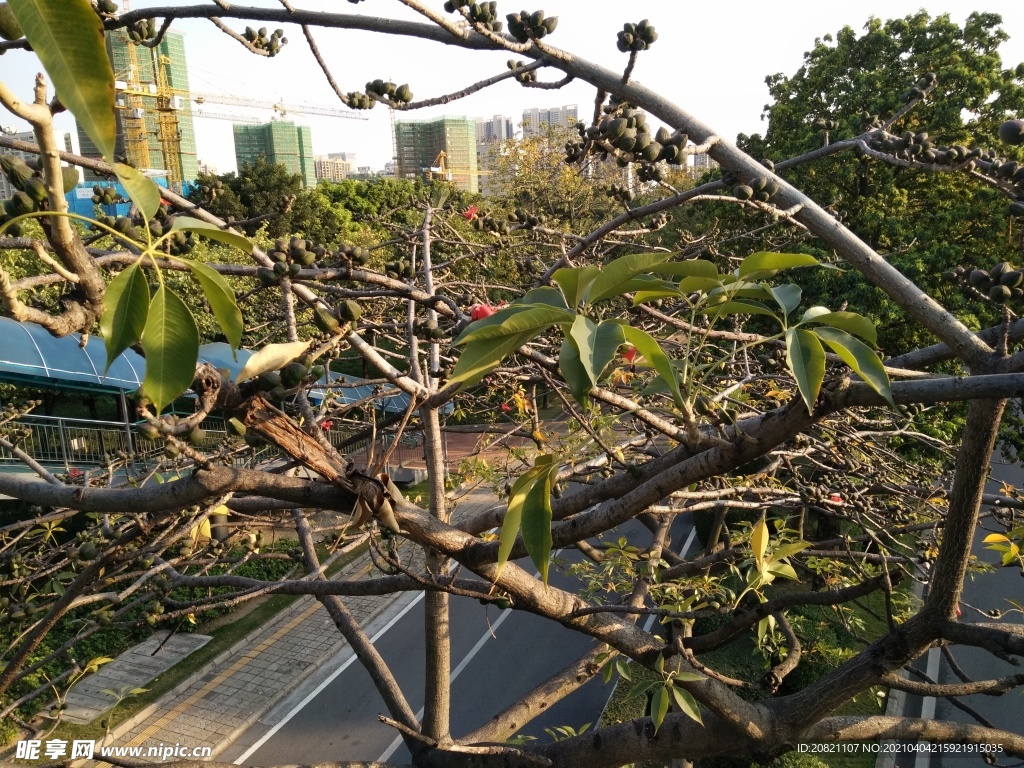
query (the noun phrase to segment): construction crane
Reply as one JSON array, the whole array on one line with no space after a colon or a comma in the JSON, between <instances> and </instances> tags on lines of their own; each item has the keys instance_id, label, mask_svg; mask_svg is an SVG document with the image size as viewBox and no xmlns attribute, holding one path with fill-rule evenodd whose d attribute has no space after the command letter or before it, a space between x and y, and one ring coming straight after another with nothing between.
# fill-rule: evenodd
<instances>
[{"instance_id":1,"label":"construction crane","mask_svg":"<svg viewBox=\"0 0 1024 768\"><path fill-rule=\"evenodd\" d=\"M115 75L115 87L118 93L115 99L115 106L121 113L124 130L124 151L130 162L138 168L149 168L151 164L150 160L148 131L146 127L143 97L150 95L148 91L144 91L139 76L139 70L136 46L130 42L126 33L122 31L117 33L120 42L124 44L128 60L128 66L126 70Z\"/></svg>"},{"instance_id":2,"label":"construction crane","mask_svg":"<svg viewBox=\"0 0 1024 768\"><path fill-rule=\"evenodd\" d=\"M431 165L421 168L421 172L427 181L437 178L445 181L452 182L454 177L459 176L474 176L491 175L493 171L479 169L457 168L450 167L447 162L447 151L441 150Z\"/></svg>"},{"instance_id":3,"label":"construction crane","mask_svg":"<svg viewBox=\"0 0 1024 768\"><path fill-rule=\"evenodd\" d=\"M272 110L283 116L290 113L331 117L359 120L368 120L368 115L348 110L312 105L294 105L271 101L253 99L246 97L226 94L208 93L191 93L191 100L200 105L207 103L244 107L248 108Z\"/></svg>"},{"instance_id":4,"label":"construction crane","mask_svg":"<svg viewBox=\"0 0 1024 768\"><path fill-rule=\"evenodd\" d=\"M146 124L147 99L154 99L157 122L155 134L163 154L168 183L173 190L180 192L184 181L181 165L181 136L178 118L179 110L188 109L190 99L198 104L213 103L261 109L271 109L282 115L293 113L361 120L367 120L368 116L350 111L312 105L298 106L221 94L190 94L188 90L172 87L167 72L170 59L159 53L155 47L150 50L155 83L145 83L141 81L137 47L124 31L118 31L118 40L123 43L128 63L127 69L115 75L116 108L120 111L124 127L124 150L129 163L140 169L151 169L150 136L154 134ZM195 116L231 120L238 123L255 124L261 122L251 117L196 110ZM130 12L130 0L122 0L123 12Z\"/></svg>"},{"instance_id":5,"label":"construction crane","mask_svg":"<svg viewBox=\"0 0 1024 768\"><path fill-rule=\"evenodd\" d=\"M199 108L192 109L192 116L196 118L225 120L241 124L262 124L264 121L253 116L211 111Z\"/></svg>"}]
</instances>

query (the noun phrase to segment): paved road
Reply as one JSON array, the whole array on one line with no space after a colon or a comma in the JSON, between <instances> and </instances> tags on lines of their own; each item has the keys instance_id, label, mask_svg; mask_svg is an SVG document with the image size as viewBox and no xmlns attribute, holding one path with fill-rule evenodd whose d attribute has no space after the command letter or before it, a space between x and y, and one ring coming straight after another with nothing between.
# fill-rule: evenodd
<instances>
[{"instance_id":1,"label":"paved road","mask_svg":"<svg viewBox=\"0 0 1024 768\"><path fill-rule=\"evenodd\" d=\"M964 602L984 611L1013 609L1007 600L1011 599L1024 604L1024 578L1019 567L1011 566L968 580L964 592ZM964 701L999 728L1012 732L1024 734L1024 696L1019 689L999 697L985 696L966 696ZM991 679L1019 673L1020 669L979 648L959 647L954 650L955 660L971 678L976 680ZM993 521L983 521L975 536L973 552L980 560L991 563L998 562L998 553L984 548L982 541L988 533L1005 530ZM1024 470L1019 463L1006 464L993 461L992 474L996 480L1008 482L1018 488L1024 487ZM943 698L936 702L935 718L973 723L977 722ZM981 760L952 757L936 757L931 760L931 768L959 768L965 765L985 765ZM959 680L943 661L940 668L940 683L959 683ZM967 609L962 619L972 623L994 621ZM1024 620L1020 613L1013 613L1002 620L1021 624ZM999 493L999 483L991 483L988 492ZM1008 762L1004 757L999 763Z\"/></svg>"},{"instance_id":2,"label":"paved road","mask_svg":"<svg viewBox=\"0 0 1024 768\"><path fill-rule=\"evenodd\" d=\"M965 585L963 603L985 611L1010 609L1009 598L1024 603L1024 579L1018 567L1006 567L992 573L969 577ZM1014 691L999 697L977 695L961 699L997 727L1011 732L1024 733L1024 694ZM974 680L992 679L1019 673L1020 669L983 650L967 647L955 647L953 656L964 672ZM944 699L938 699L907 696L904 715L977 724L976 720ZM947 756L923 754L917 757L902 755L896 759L895 768L965 768L984 765L981 758L952 754ZM960 683L960 679L953 673L938 650L934 649L916 665L944 684ZM983 520L976 533L972 550L979 560L990 563L998 563L998 554L984 548L982 541L988 533L1004 530L990 520ZM993 461L992 474L996 481L1005 481L1019 488L1024 487L1024 471L1020 464L1009 464ZM965 608L961 621L974 623L994 620ZM1018 613L1009 615L1002 620L1019 623L1024 622L1024 618ZM991 482L986 492L999 493L1000 482ZM1003 758L1000 763L1017 762Z\"/></svg>"},{"instance_id":3,"label":"paved road","mask_svg":"<svg viewBox=\"0 0 1024 768\"><path fill-rule=\"evenodd\" d=\"M451 608L453 676L451 717L457 734L470 731L593 647L592 639L544 619L519 611L501 611L468 598L452 597ZM290 698L245 733L219 759L260 765L346 760L409 762L409 755L393 730L379 723L375 717L386 710L366 671L357 662L349 664L306 704L300 701L316 683ZM423 706L424 660L422 650L423 602L419 597L407 597L407 610L376 640L376 646L389 665L413 707ZM598 676L531 723L522 733L547 740L544 728L562 725L576 727L595 722L612 690ZM690 526L681 520L672 536L677 551L689 537ZM575 582L564 573L564 566L552 571L552 584L569 587ZM650 533L635 523L627 530L640 541L649 541ZM562 553L559 560L566 564L580 556L575 551Z\"/></svg>"}]
</instances>

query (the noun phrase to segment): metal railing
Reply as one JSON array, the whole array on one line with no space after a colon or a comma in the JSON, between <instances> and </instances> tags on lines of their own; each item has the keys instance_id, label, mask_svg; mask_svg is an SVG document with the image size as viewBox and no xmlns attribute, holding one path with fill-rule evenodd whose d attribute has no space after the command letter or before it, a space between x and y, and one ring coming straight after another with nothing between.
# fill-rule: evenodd
<instances>
[{"instance_id":1,"label":"metal railing","mask_svg":"<svg viewBox=\"0 0 1024 768\"><path fill-rule=\"evenodd\" d=\"M51 466L63 466L65 470L81 465L93 466L105 464L108 456L116 454L121 451L133 456L142 446L137 444L143 442L134 435L130 426L122 422L118 422L29 415L18 419L5 425L4 431L10 434L9 440L39 463ZM0 447L0 463L10 463L19 461L9 450Z\"/></svg>"},{"instance_id":2,"label":"metal railing","mask_svg":"<svg viewBox=\"0 0 1024 768\"><path fill-rule=\"evenodd\" d=\"M63 467L66 472L74 467L83 468L106 465L109 457L122 452L132 457L133 463L148 466L163 453L165 445L162 440L148 440L138 434L133 425L121 422L29 415L0 426L0 433L36 461L47 467ZM409 451L410 457L422 455L422 432L404 434L392 455L391 463L403 464ZM228 433L223 418L211 417L200 423L207 436L198 449L212 449ZM342 453L355 457L367 454L370 440L366 438L344 448ZM377 435L376 456L380 456L395 440L395 434L386 432ZM255 452L260 463L282 455L274 446L265 446ZM330 430L325 434L336 448L351 436L344 430ZM11 451L0 446L0 467L21 462ZM252 464L254 459L250 457L238 457L237 463Z\"/></svg>"}]
</instances>

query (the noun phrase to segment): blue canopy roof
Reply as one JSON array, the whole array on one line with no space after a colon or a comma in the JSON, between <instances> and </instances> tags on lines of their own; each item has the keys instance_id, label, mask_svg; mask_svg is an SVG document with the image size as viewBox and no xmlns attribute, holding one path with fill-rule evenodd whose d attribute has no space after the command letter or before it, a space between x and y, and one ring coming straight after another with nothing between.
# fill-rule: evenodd
<instances>
[{"instance_id":1,"label":"blue canopy roof","mask_svg":"<svg viewBox=\"0 0 1024 768\"><path fill-rule=\"evenodd\" d=\"M54 337L40 325L20 322L0 315L0 380L112 391L134 391L140 387L145 375L145 359L129 348L116 358L105 375L106 349L102 339L91 338L84 348L80 346L80 335L76 333L60 338ZM360 384L360 378L327 372L310 392L310 398L316 402L324 400L329 385L343 382L353 386L330 388L340 405L366 400L379 391L393 389L390 385ZM220 369L226 369L234 379L254 352L241 348L234 353L226 342L215 342L200 346L198 358ZM375 400L376 407L386 412L404 412L409 406L409 396L403 392Z\"/></svg>"},{"instance_id":2,"label":"blue canopy roof","mask_svg":"<svg viewBox=\"0 0 1024 768\"><path fill-rule=\"evenodd\" d=\"M199 360L210 363L217 369L225 369L229 371L231 380L235 379L253 353L252 350L241 348L233 351L227 342L215 342L199 346Z\"/></svg>"},{"instance_id":3,"label":"blue canopy roof","mask_svg":"<svg viewBox=\"0 0 1024 768\"><path fill-rule=\"evenodd\" d=\"M80 335L76 333L59 338L53 336L41 326L33 323L20 323L10 318L0 316L0 379L57 385L61 381L67 386L117 391L138 389L144 377L145 359L131 350L127 350L115 360L105 374L106 350L102 340L92 338L83 348L80 344Z\"/></svg>"}]
</instances>

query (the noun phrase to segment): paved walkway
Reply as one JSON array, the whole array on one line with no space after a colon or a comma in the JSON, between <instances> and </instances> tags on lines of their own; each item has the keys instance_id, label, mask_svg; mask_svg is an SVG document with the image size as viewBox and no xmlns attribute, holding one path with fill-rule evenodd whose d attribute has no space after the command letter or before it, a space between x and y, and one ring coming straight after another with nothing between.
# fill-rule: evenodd
<instances>
[{"instance_id":1,"label":"paved walkway","mask_svg":"<svg viewBox=\"0 0 1024 768\"><path fill-rule=\"evenodd\" d=\"M319 667L336 655L346 644L326 612L313 597L303 597L272 621L249 635L201 671L114 731L107 745L153 747L160 745L196 747L210 746L214 758L276 704L297 687ZM364 628L391 608L400 595L345 597L345 604ZM459 497L455 513L457 517L473 514L497 502L489 488L478 486ZM368 555L362 555L333 578L356 579L366 575L372 566ZM422 549L404 541L407 551L403 559L415 567L417 551L422 562ZM136 758L160 763L159 758Z\"/></svg>"}]
</instances>

